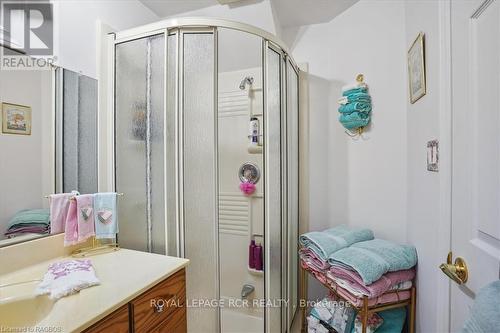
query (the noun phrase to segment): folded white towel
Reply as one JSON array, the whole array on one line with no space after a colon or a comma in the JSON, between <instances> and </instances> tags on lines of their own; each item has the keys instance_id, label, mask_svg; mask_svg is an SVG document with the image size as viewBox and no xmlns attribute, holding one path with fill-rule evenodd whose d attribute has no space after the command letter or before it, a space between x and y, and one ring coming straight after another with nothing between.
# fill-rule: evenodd
<instances>
[{"instance_id":1,"label":"folded white towel","mask_svg":"<svg viewBox=\"0 0 500 333\"><path fill-rule=\"evenodd\" d=\"M362 82L355 82L357 83L353 83L343 86L341 90L343 92L354 89L359 88L367 88L367 84Z\"/></svg>"},{"instance_id":2,"label":"folded white towel","mask_svg":"<svg viewBox=\"0 0 500 333\"><path fill-rule=\"evenodd\" d=\"M337 100L339 104L343 105L348 104L348 97L344 96L345 97L342 97Z\"/></svg>"},{"instance_id":3,"label":"folded white towel","mask_svg":"<svg viewBox=\"0 0 500 333\"><path fill-rule=\"evenodd\" d=\"M62 297L76 293L83 289L100 284L100 282L96 276L91 261L88 259L73 259L53 263L49 265L48 270L44 277L43 281L38 285L35 294L38 295L49 294L49 298L54 299L58 299Z\"/></svg>"}]
</instances>

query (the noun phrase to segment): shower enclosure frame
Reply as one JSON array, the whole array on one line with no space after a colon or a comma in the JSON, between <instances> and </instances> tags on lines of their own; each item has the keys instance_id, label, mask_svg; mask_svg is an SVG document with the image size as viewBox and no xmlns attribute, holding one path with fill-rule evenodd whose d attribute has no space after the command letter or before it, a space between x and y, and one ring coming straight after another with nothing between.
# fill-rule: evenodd
<instances>
[{"instance_id":1,"label":"shower enclosure frame","mask_svg":"<svg viewBox=\"0 0 500 333\"><path fill-rule=\"evenodd\" d=\"M165 68L164 107L164 131L166 131L167 122L168 94L166 84L167 80L168 36L176 34L176 48L175 117L174 131L175 163L175 177L174 182L175 194L176 253L169 253L167 228L165 226L165 252L170 255L185 256L184 231L184 194L183 177L184 165L183 150L184 146L183 117L183 59L183 39L185 33L212 33L214 38L214 112L218 111L218 49L217 28L225 28L252 34L262 39L263 106L264 126L268 125L267 87L269 83L267 55L270 49L279 55L280 91L280 114L281 140L280 144L281 174L281 244L288 244L289 231L286 224L289 213L287 184L291 181L287 168L289 156L288 142L293 142L288 132L287 103L289 99L288 78L289 67L297 74L297 121L299 123L301 103L299 99L300 69L290 55L287 47L279 38L261 29L242 23L221 19L187 17L169 19L122 31L108 34L106 38L106 58L105 79L106 103L106 116L100 115L106 119L107 130L100 133L99 142L106 142L107 151L112 157L103 178L107 189L116 190L115 157L115 45L161 34L165 35L165 55L164 64ZM292 249L288 252L288 246L281 246L281 294L283 299L288 296L288 264ZM264 206L268 207L272 194L268 189L268 164L266 160L270 131L266 128L264 135L264 151L263 155L264 165ZM299 304L290 317L288 311L282 308L280 312L281 320L281 332L289 331L292 321L298 310ZM270 258L268 211L264 207L264 251L266 258ZM266 300L268 297L271 267L271 260L265 260L264 287ZM167 207L168 196L167 173L167 163L164 163L165 224L170 216ZM266 306L264 318L265 332L272 332L270 321L272 308ZM215 117L214 154L218 156L217 116ZM301 282L297 271L297 301L301 294ZM218 185L217 158L215 158L214 182ZM167 135L164 135L164 159L166 161ZM218 308L217 325L221 329L221 312ZM218 202L216 202L214 219L218 222ZM300 176L300 150L297 154L298 173ZM214 241L218 253L218 226ZM297 196L300 197L299 180L297 178ZM300 211L297 215L298 221L297 229L300 229ZM297 138L297 150L302 146ZM217 255L217 270L219 272L219 259ZM220 281L216 293L220 295ZM297 135L301 128L298 123ZM217 200L219 190L216 185Z\"/></svg>"}]
</instances>

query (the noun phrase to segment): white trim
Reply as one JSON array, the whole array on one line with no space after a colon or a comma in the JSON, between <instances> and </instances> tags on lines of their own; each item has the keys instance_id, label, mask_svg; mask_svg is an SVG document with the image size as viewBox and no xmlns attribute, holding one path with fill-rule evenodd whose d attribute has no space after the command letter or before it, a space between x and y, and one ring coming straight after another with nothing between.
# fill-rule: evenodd
<instances>
[{"instance_id":1,"label":"white trim","mask_svg":"<svg viewBox=\"0 0 500 333\"><path fill-rule=\"evenodd\" d=\"M54 135L55 149L55 192L52 193L63 193L63 120L63 76L63 67L57 67L53 69L54 73L53 94L53 103L55 110L55 115L54 124L55 129L53 135Z\"/></svg>"},{"instance_id":2,"label":"white trim","mask_svg":"<svg viewBox=\"0 0 500 333\"><path fill-rule=\"evenodd\" d=\"M281 39L274 35L262 29L244 23L218 18L194 17L186 17L182 18L177 18L167 19L141 26L121 31L116 34L117 43L132 39L143 37L144 35L148 35L153 31L162 31L165 29L169 29L178 27L217 27L228 28L253 34L261 37L279 46L286 54L290 55L289 49Z\"/></svg>"},{"instance_id":3,"label":"white trim","mask_svg":"<svg viewBox=\"0 0 500 333\"><path fill-rule=\"evenodd\" d=\"M440 221L438 225L438 254L444 259L451 248L452 190L452 94L451 35L451 0L443 0L439 2L439 31L440 51L439 66L440 70L439 77L439 89L440 93L439 106L440 158L440 188L439 192L440 200ZM436 301L438 312L437 316L436 329L437 332L448 332L450 328L450 280L440 273L436 266L437 278L436 282L438 292L436 296Z\"/></svg>"},{"instance_id":4,"label":"white trim","mask_svg":"<svg viewBox=\"0 0 500 333\"><path fill-rule=\"evenodd\" d=\"M113 180L114 176L114 119L113 95L114 87L114 29L101 21L97 21L96 26L96 33L97 45L96 54L98 90L98 136L97 140L98 168L98 191L103 192L114 191L114 184Z\"/></svg>"},{"instance_id":5,"label":"white trim","mask_svg":"<svg viewBox=\"0 0 500 333\"><path fill-rule=\"evenodd\" d=\"M168 32L164 30L164 61L163 63L164 69L163 109L163 154L164 158L163 169L163 185L164 217L165 221L164 228L164 250L166 255L172 255L169 252L169 233L167 220L168 218L168 186L169 184L167 180L168 178L168 169L166 160L167 156L167 149L168 145L167 134L167 118L168 102L167 104L168 96L167 90L168 80L168 36Z\"/></svg>"},{"instance_id":6,"label":"white trim","mask_svg":"<svg viewBox=\"0 0 500 333\"><path fill-rule=\"evenodd\" d=\"M106 134L102 139L106 141L106 153L101 157L107 159L108 163L106 165L106 172L107 178L105 178L105 185L108 191L114 191L115 189L115 122L114 118L115 110L114 106L115 102L114 98L115 72L115 68L114 64L115 58L115 48L113 42L115 38L115 34L108 34L107 39L108 43L106 52L109 60L106 70L106 80L103 84L106 88L107 103L105 112L102 116L106 118Z\"/></svg>"}]
</instances>

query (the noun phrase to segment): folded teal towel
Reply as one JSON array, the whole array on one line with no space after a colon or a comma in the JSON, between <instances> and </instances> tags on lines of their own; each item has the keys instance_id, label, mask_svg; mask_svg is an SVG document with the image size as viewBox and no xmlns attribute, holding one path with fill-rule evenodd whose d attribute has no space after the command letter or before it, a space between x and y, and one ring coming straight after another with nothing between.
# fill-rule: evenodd
<instances>
[{"instance_id":1,"label":"folded teal towel","mask_svg":"<svg viewBox=\"0 0 500 333\"><path fill-rule=\"evenodd\" d=\"M374 331L377 333L401 333L403 329L406 318L406 309L402 307L383 311L377 313L383 320L382 324ZM350 333L356 333L355 325L353 325ZM368 329L367 332L371 332Z\"/></svg>"},{"instance_id":2,"label":"folded teal towel","mask_svg":"<svg viewBox=\"0 0 500 333\"><path fill-rule=\"evenodd\" d=\"M106 193L98 193L94 194L94 202L93 200L94 208L95 230L95 237L98 239L110 238L115 239L118 232L117 206L116 203L117 194L112 192Z\"/></svg>"},{"instance_id":3,"label":"folded teal towel","mask_svg":"<svg viewBox=\"0 0 500 333\"><path fill-rule=\"evenodd\" d=\"M8 227L16 225L48 225L50 222L50 215L48 209L32 209L30 210L22 210L18 212L12 217L8 223Z\"/></svg>"},{"instance_id":4,"label":"folded teal towel","mask_svg":"<svg viewBox=\"0 0 500 333\"><path fill-rule=\"evenodd\" d=\"M367 93L367 88L363 87L359 87L361 88L357 88L345 91L341 94L344 96L347 96L358 93Z\"/></svg>"},{"instance_id":5,"label":"folded teal towel","mask_svg":"<svg viewBox=\"0 0 500 333\"><path fill-rule=\"evenodd\" d=\"M320 232L316 231L310 232L303 234L299 237L299 242L303 247L307 247L317 255L321 260L326 261L330 255L334 252L358 242L369 240L374 238L372 230L366 229L360 229L350 228L345 225L340 225Z\"/></svg>"},{"instance_id":6,"label":"folded teal towel","mask_svg":"<svg viewBox=\"0 0 500 333\"><path fill-rule=\"evenodd\" d=\"M353 129L355 128L367 126L370 120L370 115L369 113L354 111L355 112L348 113L344 113L340 114L339 119L339 120L344 127L348 129Z\"/></svg>"},{"instance_id":7,"label":"folded teal towel","mask_svg":"<svg viewBox=\"0 0 500 333\"><path fill-rule=\"evenodd\" d=\"M368 113L371 111L371 103L361 102L353 102L355 103L350 103L343 105L340 106L338 110L341 113L350 113L356 111Z\"/></svg>"},{"instance_id":8,"label":"folded teal towel","mask_svg":"<svg viewBox=\"0 0 500 333\"><path fill-rule=\"evenodd\" d=\"M403 329L406 318L406 308L397 308L378 312L379 316L382 317L383 321L382 325L376 329L376 333L402 333Z\"/></svg>"},{"instance_id":9,"label":"folded teal towel","mask_svg":"<svg viewBox=\"0 0 500 333\"><path fill-rule=\"evenodd\" d=\"M500 280L497 280L480 289L471 308L469 317L465 322L462 332L465 333L483 333L498 332L500 327Z\"/></svg>"},{"instance_id":10,"label":"folded teal towel","mask_svg":"<svg viewBox=\"0 0 500 333\"><path fill-rule=\"evenodd\" d=\"M355 102L371 102L371 96L367 93L359 92L361 93L356 93L350 94L346 96L347 100L348 103Z\"/></svg>"},{"instance_id":11,"label":"folded teal towel","mask_svg":"<svg viewBox=\"0 0 500 333\"><path fill-rule=\"evenodd\" d=\"M356 243L347 248L342 249L330 255L328 261L330 265L353 269L360 275L364 283L368 285L378 280L384 274L388 272L409 269L417 264L417 255L415 247L410 245L402 245L380 239L376 239L367 241Z\"/></svg>"}]
</instances>

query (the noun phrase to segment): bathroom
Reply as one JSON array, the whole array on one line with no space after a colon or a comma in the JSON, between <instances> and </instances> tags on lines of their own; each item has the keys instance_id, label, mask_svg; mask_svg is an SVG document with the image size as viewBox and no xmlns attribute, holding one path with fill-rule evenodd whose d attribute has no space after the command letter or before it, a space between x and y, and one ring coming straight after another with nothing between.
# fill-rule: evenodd
<instances>
[{"instance_id":1,"label":"bathroom","mask_svg":"<svg viewBox=\"0 0 500 333\"><path fill-rule=\"evenodd\" d=\"M334 308L348 315L354 332L453 332L498 331L500 304L490 300L485 309L484 294L500 295L500 224L498 218L499 174L498 119L500 3L496 0L331 0L56 0L2 2L0 89L1 117L0 147L0 330L32 329L71 332L344 332L320 310L321 301L346 299L354 310L340 302ZM356 256L347 255L337 268L340 254L379 239L406 249L409 265L384 272L384 278L409 273L395 292L398 300L357 303L340 292L347 287L328 274ZM84 281L78 287L56 290L50 276L63 262L73 266ZM324 236L330 234L327 248L338 242L345 228L360 238L321 258ZM352 89L361 89L363 98L351 104ZM360 283L370 296L378 282L370 284ZM70 220L64 208L81 212ZM78 209L87 199L90 208ZM318 261L326 271L316 271Z\"/></svg>"}]
</instances>

